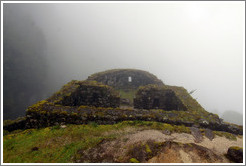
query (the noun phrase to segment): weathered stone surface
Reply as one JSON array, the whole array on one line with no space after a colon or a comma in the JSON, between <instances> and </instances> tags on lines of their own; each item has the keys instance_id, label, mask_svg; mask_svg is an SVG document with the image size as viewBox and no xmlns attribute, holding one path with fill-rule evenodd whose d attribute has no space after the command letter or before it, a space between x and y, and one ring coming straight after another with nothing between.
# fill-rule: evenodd
<instances>
[{"instance_id":1,"label":"weathered stone surface","mask_svg":"<svg viewBox=\"0 0 246 166\"><path fill-rule=\"evenodd\" d=\"M205 129L205 135L211 142L214 138L214 134L213 131L209 129Z\"/></svg>"},{"instance_id":2,"label":"weathered stone surface","mask_svg":"<svg viewBox=\"0 0 246 166\"><path fill-rule=\"evenodd\" d=\"M200 124L205 125L209 125L209 122L208 121L204 119L200 119L199 122Z\"/></svg>"},{"instance_id":3,"label":"weathered stone surface","mask_svg":"<svg viewBox=\"0 0 246 166\"><path fill-rule=\"evenodd\" d=\"M227 157L232 161L238 163L242 163L243 161L243 148L238 147L234 146L232 147L230 147L227 152Z\"/></svg>"},{"instance_id":4,"label":"weathered stone surface","mask_svg":"<svg viewBox=\"0 0 246 166\"><path fill-rule=\"evenodd\" d=\"M129 99L123 98L121 98L120 101L120 105L125 105L130 106L132 104Z\"/></svg>"},{"instance_id":5,"label":"weathered stone surface","mask_svg":"<svg viewBox=\"0 0 246 166\"><path fill-rule=\"evenodd\" d=\"M120 99L119 95L113 88L106 85L104 85L95 81L72 81L65 85L64 85L62 89L47 100L51 102L65 106L79 106L83 105L101 107L119 107L120 103Z\"/></svg>"},{"instance_id":6,"label":"weathered stone surface","mask_svg":"<svg viewBox=\"0 0 246 166\"><path fill-rule=\"evenodd\" d=\"M102 72L97 73L92 75L88 77L88 80L94 80L113 87L117 89L136 89L140 86L142 86L150 84L164 85L162 81L160 80L154 75L148 72L142 70L130 69L112 69L114 70L110 70Z\"/></svg>"},{"instance_id":7,"label":"weathered stone surface","mask_svg":"<svg viewBox=\"0 0 246 166\"><path fill-rule=\"evenodd\" d=\"M104 141L104 140L93 148L85 150L83 149L76 151L77 155L73 158L74 162L81 163L87 163L85 162L94 163L101 163L105 162L110 163L127 163L131 162L150 163L210 163L223 162L223 158L215 153L211 150L205 147L197 145L193 143L185 144L177 142L171 141L161 142L157 142L153 140L149 140L145 142L134 142L134 145L131 141L127 142L127 145L123 144L122 141L116 140L118 141ZM118 150L123 149L125 150Z\"/></svg>"},{"instance_id":8,"label":"weathered stone surface","mask_svg":"<svg viewBox=\"0 0 246 166\"><path fill-rule=\"evenodd\" d=\"M205 147L192 143L187 144L183 144L172 141L167 141L161 146L164 148L158 148L161 149L158 153L159 154L155 156L148 161L148 163L210 163L223 162L223 158L215 153L211 150Z\"/></svg>"},{"instance_id":9,"label":"weathered stone surface","mask_svg":"<svg viewBox=\"0 0 246 166\"><path fill-rule=\"evenodd\" d=\"M203 135L202 135L200 130L198 128L194 127L190 127L191 133L194 137L195 138L195 142L199 143L202 142L203 138Z\"/></svg>"},{"instance_id":10,"label":"weathered stone surface","mask_svg":"<svg viewBox=\"0 0 246 166\"><path fill-rule=\"evenodd\" d=\"M169 89L164 86L150 85L145 86L140 88L139 89L136 94L136 98L134 100L134 108L145 109L154 109L173 110L187 110L187 109L182 102L175 94L173 90Z\"/></svg>"},{"instance_id":11,"label":"weathered stone surface","mask_svg":"<svg viewBox=\"0 0 246 166\"><path fill-rule=\"evenodd\" d=\"M206 125L204 124L200 124L200 126L204 128L208 128L212 130L223 131L232 133L237 134L238 134L242 135L243 133L243 127L239 125L234 124L225 122L216 121L216 122L211 123L210 121L210 123Z\"/></svg>"},{"instance_id":12,"label":"weathered stone surface","mask_svg":"<svg viewBox=\"0 0 246 166\"><path fill-rule=\"evenodd\" d=\"M163 131L163 134L167 135L171 135L171 131L170 131L166 129Z\"/></svg>"},{"instance_id":13,"label":"weathered stone surface","mask_svg":"<svg viewBox=\"0 0 246 166\"><path fill-rule=\"evenodd\" d=\"M141 121L154 121L172 124L177 125L182 125L190 127L195 123L191 121L193 118L185 111L172 111L174 112L159 110L130 109L116 108L108 108L98 107L82 106L78 107L57 105L44 100L37 103L32 106L30 106L26 112L26 116L23 120L19 121L14 121L8 124L4 124L4 129L10 131L20 129L35 128L39 128L57 125L72 124L86 124L93 121L99 124L114 124L119 122L128 120L132 121L136 120ZM243 130L242 126L238 126L234 125L235 130L231 130L225 126L215 123L215 124L207 126L207 128L214 130L215 127L217 131L224 131L235 134L242 134ZM181 119L185 116L185 117L189 119Z\"/></svg>"}]
</instances>

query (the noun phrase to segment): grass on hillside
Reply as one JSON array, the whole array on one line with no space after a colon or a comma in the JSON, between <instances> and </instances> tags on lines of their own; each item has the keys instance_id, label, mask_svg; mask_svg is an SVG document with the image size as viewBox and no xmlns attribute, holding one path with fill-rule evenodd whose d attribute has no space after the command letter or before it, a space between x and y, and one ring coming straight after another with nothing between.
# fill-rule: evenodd
<instances>
[{"instance_id":1,"label":"grass on hillside","mask_svg":"<svg viewBox=\"0 0 246 166\"><path fill-rule=\"evenodd\" d=\"M3 159L4 163L24 163L37 163L52 163L56 162L59 163L72 162L72 157L78 149L86 149L94 146L104 139L111 139L117 136L111 135L103 136L102 133L111 130L115 130L120 126L102 125L98 126L94 123L87 125L69 125L65 128L60 128L59 126L55 126L42 129L30 129L17 133L11 134L4 136L3 141Z\"/></svg>"},{"instance_id":2,"label":"grass on hillside","mask_svg":"<svg viewBox=\"0 0 246 166\"><path fill-rule=\"evenodd\" d=\"M73 162L72 158L76 153L80 149L87 149L95 146L103 140L108 139L115 139L122 136L125 133L115 132L112 131L118 131L128 127L141 127L164 130L164 129L173 130L180 130L180 132L189 132L186 127L182 126L177 127L167 124L155 122L133 121L126 121L117 124L111 125L98 125L93 122L88 125L69 125L65 128L61 128L58 126L49 127L41 129L30 129L22 131L15 131L8 134L4 136L3 141L3 159L4 163L62 163ZM108 132L112 134L104 134Z\"/></svg>"},{"instance_id":3,"label":"grass on hillside","mask_svg":"<svg viewBox=\"0 0 246 166\"><path fill-rule=\"evenodd\" d=\"M67 125L66 129L59 126L48 127L41 129L30 129L22 131L21 130L8 133L3 138L3 162L6 163L70 163L74 162L73 157L77 155L77 150L83 150L97 146L101 142L107 140L111 140L116 139L128 134L126 128L135 128L135 130L153 129L160 130L168 130L171 132L179 132L190 133L190 128L183 126L177 126L164 123L155 122L139 121L125 121L112 125L97 125L94 121L87 125ZM215 133L220 135L221 133Z\"/></svg>"}]
</instances>

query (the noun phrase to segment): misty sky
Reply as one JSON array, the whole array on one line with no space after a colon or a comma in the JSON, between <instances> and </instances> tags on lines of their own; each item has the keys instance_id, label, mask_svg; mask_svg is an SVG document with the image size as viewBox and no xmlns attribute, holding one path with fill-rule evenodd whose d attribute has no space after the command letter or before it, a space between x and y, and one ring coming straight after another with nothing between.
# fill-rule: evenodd
<instances>
[{"instance_id":1,"label":"misty sky","mask_svg":"<svg viewBox=\"0 0 246 166\"><path fill-rule=\"evenodd\" d=\"M118 68L132 68L145 70L151 72L159 78L166 84L171 85L182 86L189 91L197 89L192 96L208 111L221 113L227 110L231 110L243 113L243 82L245 34L245 13L244 2L196 2L154 3L101 3L57 4L4 4L3 11L7 7L17 10L31 16L36 24L43 32L46 39L48 50L47 50L50 67L49 78L57 85L55 91L59 89L64 84L74 79L79 80L84 80L91 74L109 69Z\"/></svg>"}]
</instances>

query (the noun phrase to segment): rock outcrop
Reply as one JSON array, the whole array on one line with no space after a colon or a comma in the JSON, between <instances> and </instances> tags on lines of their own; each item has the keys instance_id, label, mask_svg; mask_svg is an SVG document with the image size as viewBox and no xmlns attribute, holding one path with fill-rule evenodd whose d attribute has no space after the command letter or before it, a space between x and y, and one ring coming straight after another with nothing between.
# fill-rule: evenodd
<instances>
[{"instance_id":1,"label":"rock outcrop","mask_svg":"<svg viewBox=\"0 0 246 166\"><path fill-rule=\"evenodd\" d=\"M229 148L227 152L227 157L231 160L237 163L242 163L243 161L243 148L237 147L238 146L233 146Z\"/></svg>"},{"instance_id":2,"label":"rock outcrop","mask_svg":"<svg viewBox=\"0 0 246 166\"><path fill-rule=\"evenodd\" d=\"M202 142L203 138L203 136L201 132L198 128L194 127L190 127L191 133L195 139L194 141L197 143L198 143Z\"/></svg>"},{"instance_id":3,"label":"rock outcrop","mask_svg":"<svg viewBox=\"0 0 246 166\"><path fill-rule=\"evenodd\" d=\"M213 140L215 136L212 130L208 129L205 129L205 135L211 142Z\"/></svg>"},{"instance_id":4,"label":"rock outcrop","mask_svg":"<svg viewBox=\"0 0 246 166\"><path fill-rule=\"evenodd\" d=\"M162 134L162 132L157 130L143 130L135 132L134 130L127 134L124 133L120 138L111 140L104 139L96 146L92 148L88 149L82 149L78 150L76 156L73 158L74 162L81 163L85 162L102 163L106 162L109 163L227 163L232 161L227 159L224 155L226 152L219 147L224 146L228 147L230 145L223 145L224 143L237 144L242 144L242 139L236 142L234 141L230 141L223 137L216 136L215 140L211 141L205 138L200 143L196 143L191 135L186 133L182 133Z\"/></svg>"}]
</instances>

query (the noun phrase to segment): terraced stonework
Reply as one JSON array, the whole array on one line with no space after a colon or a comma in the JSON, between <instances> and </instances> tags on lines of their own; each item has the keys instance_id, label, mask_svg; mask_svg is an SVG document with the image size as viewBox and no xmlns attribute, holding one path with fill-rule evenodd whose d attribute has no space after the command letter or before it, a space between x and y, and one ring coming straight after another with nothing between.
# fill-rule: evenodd
<instances>
[{"instance_id":1,"label":"terraced stonework","mask_svg":"<svg viewBox=\"0 0 246 166\"><path fill-rule=\"evenodd\" d=\"M4 129L10 131L18 129L39 128L61 124L86 124L93 121L99 124L114 124L123 121L153 121L188 126L195 126L201 128L206 128L217 131L223 131L235 134L243 135L243 127L225 122L217 115L206 111L187 91L185 88L181 87L165 85L156 77L150 73L139 70L123 69L116 70L111 70L100 73L97 73L91 76L85 81L78 81L74 80L65 85L57 92L47 99L39 102L29 107L26 111L26 116L15 121L5 123ZM131 103L130 99L134 99L134 104L135 108L131 107L120 107L120 103ZM122 100L122 96L123 96L129 100Z\"/></svg>"},{"instance_id":2,"label":"terraced stonework","mask_svg":"<svg viewBox=\"0 0 246 166\"><path fill-rule=\"evenodd\" d=\"M79 106L83 105L87 106L104 107L112 107L114 108L119 107L120 102L120 98L118 93L111 87L102 84L95 81L72 81L67 84L63 86L63 88L48 99L49 102L65 106Z\"/></svg>"},{"instance_id":3,"label":"terraced stonework","mask_svg":"<svg viewBox=\"0 0 246 166\"><path fill-rule=\"evenodd\" d=\"M136 94L136 96L134 99L134 108L145 109L161 109L169 111L170 110L188 110L172 89L170 89L166 86L148 85L146 86L140 87Z\"/></svg>"}]
</instances>

